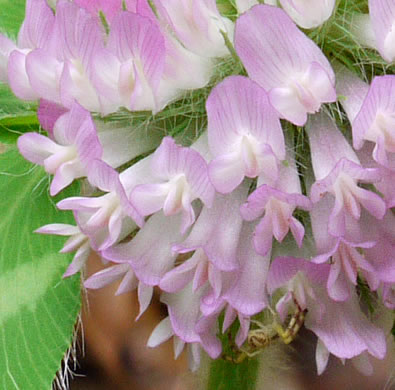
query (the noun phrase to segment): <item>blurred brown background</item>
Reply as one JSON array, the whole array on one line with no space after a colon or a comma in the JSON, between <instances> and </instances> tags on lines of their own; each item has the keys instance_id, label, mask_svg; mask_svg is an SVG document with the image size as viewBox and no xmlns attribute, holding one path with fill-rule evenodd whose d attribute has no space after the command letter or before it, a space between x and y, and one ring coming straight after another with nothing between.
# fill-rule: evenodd
<instances>
[{"instance_id":1,"label":"blurred brown background","mask_svg":"<svg viewBox=\"0 0 395 390\"><path fill-rule=\"evenodd\" d=\"M135 293L113 296L119 284L115 283L107 288L87 291L82 312L83 329L80 333L78 364L70 386L71 390L195 390L202 389L202 373L192 374L188 369L184 352L178 360L174 361L172 340L154 349L147 348L146 344L150 334L155 327L166 314L165 308L160 304L157 297L137 323L134 319L138 312L138 303ZM268 351L271 364L262 363L259 381L261 390L395 390L395 363L394 342L386 361L375 361L375 374L370 377L363 376L348 362L344 367L339 360L331 357L327 371L321 376L316 376L315 357L315 348L316 340L311 332L302 329L298 338L289 346L280 346L274 351ZM87 264L86 277L104 267L97 258L91 258ZM82 336L84 348L82 349Z\"/></svg>"}]
</instances>

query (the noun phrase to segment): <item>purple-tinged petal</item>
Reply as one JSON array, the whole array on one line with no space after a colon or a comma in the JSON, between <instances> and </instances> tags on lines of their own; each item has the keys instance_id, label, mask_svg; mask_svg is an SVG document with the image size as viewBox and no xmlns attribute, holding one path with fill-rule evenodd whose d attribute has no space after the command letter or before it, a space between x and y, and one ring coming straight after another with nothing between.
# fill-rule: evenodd
<instances>
[{"instance_id":1,"label":"purple-tinged petal","mask_svg":"<svg viewBox=\"0 0 395 390\"><path fill-rule=\"evenodd\" d=\"M94 53L98 50L104 47L104 40L105 34L104 30L100 24L99 18L91 15L85 10L74 3L64 0L59 0L56 9L55 32L58 43L57 49L59 59L64 61L69 60L73 60L79 63L87 71L94 58ZM70 23L71 19L75 23Z\"/></svg>"},{"instance_id":2,"label":"purple-tinged petal","mask_svg":"<svg viewBox=\"0 0 395 390\"><path fill-rule=\"evenodd\" d=\"M218 192L224 194L230 193L242 183L245 174L243 165L242 160L238 159L236 155L226 155L215 158L211 161L209 165L209 174L210 180L213 185Z\"/></svg>"},{"instance_id":3,"label":"purple-tinged petal","mask_svg":"<svg viewBox=\"0 0 395 390\"><path fill-rule=\"evenodd\" d=\"M360 354L365 351L380 359L384 358L386 351L386 342L384 332L379 328L373 325L365 316L360 309L358 299L355 292L350 299L344 302L335 302L326 297L325 293L321 293L320 298L325 304L325 312L319 319L309 313L306 317L305 324L307 328L312 330L321 340L325 345L329 352L340 358L352 358Z\"/></svg>"},{"instance_id":4,"label":"purple-tinged petal","mask_svg":"<svg viewBox=\"0 0 395 390\"><path fill-rule=\"evenodd\" d=\"M241 267L237 271L237 278L232 286L223 296L226 301L241 314L249 316L259 313L267 306L267 300L265 287L266 283L266 279L270 262L270 253L265 256L258 255L251 244L251 240L255 225L250 223L245 223L242 231L240 235L240 239L237 255Z\"/></svg>"},{"instance_id":5,"label":"purple-tinged petal","mask_svg":"<svg viewBox=\"0 0 395 390\"><path fill-rule=\"evenodd\" d=\"M80 233L80 229L76 226L65 224L49 224L41 227L35 230L35 233L48 234L52 234L64 236L69 236Z\"/></svg>"},{"instance_id":6,"label":"purple-tinged petal","mask_svg":"<svg viewBox=\"0 0 395 390\"><path fill-rule=\"evenodd\" d=\"M151 334L148 340L147 345L148 347L153 348L161 344L171 338L174 334L171 323L169 317L166 317L157 325Z\"/></svg>"},{"instance_id":7,"label":"purple-tinged petal","mask_svg":"<svg viewBox=\"0 0 395 390\"><path fill-rule=\"evenodd\" d=\"M206 57L219 57L227 55L228 53L224 40L220 32L221 31L232 35L232 23L220 15L217 9L215 0L155 0L154 2L159 14L171 27L174 31L177 37L187 49L199 55Z\"/></svg>"},{"instance_id":8,"label":"purple-tinged petal","mask_svg":"<svg viewBox=\"0 0 395 390\"><path fill-rule=\"evenodd\" d=\"M239 213L239 208L247 195L248 189L248 185L243 185L227 196L217 196L213 206L210 208L204 207L200 215L187 239L180 244L173 246L173 250L183 253L202 248L211 262L219 269L225 271L235 270L238 266L238 260L236 254L238 239L242 226L242 219ZM227 229L222 228L227 225Z\"/></svg>"},{"instance_id":9,"label":"purple-tinged petal","mask_svg":"<svg viewBox=\"0 0 395 390\"><path fill-rule=\"evenodd\" d=\"M214 197L214 190L208 178L207 167L207 163L199 153L194 149L181 147L175 144L174 140L169 137L165 137L160 146L155 152L152 158L151 170L154 177L154 181L160 181L156 184L145 184L137 186L132 192L130 196L131 202L142 215L148 215L160 210L162 207L165 215L173 215L181 212L183 216L182 232L185 232L188 227L194 222L195 216L191 203L194 199L199 198L210 208Z\"/></svg>"},{"instance_id":10,"label":"purple-tinged petal","mask_svg":"<svg viewBox=\"0 0 395 390\"><path fill-rule=\"evenodd\" d=\"M77 67L69 61L65 61L60 81L60 99L62 104L66 107L71 107L75 100L85 108L90 111L101 111L99 98L91 82L88 78L85 72L81 67Z\"/></svg>"},{"instance_id":11,"label":"purple-tinged petal","mask_svg":"<svg viewBox=\"0 0 395 390\"><path fill-rule=\"evenodd\" d=\"M270 295L278 288L284 285L296 275L299 271L303 269L303 260L301 259L289 257L277 257L273 262L270 267L269 272L267 278L267 288Z\"/></svg>"},{"instance_id":12,"label":"purple-tinged petal","mask_svg":"<svg viewBox=\"0 0 395 390\"><path fill-rule=\"evenodd\" d=\"M116 14L122 10L122 0L75 0L74 2L80 7L85 9L95 16L99 16L99 12L102 12L105 16L107 21L111 24Z\"/></svg>"},{"instance_id":13,"label":"purple-tinged petal","mask_svg":"<svg viewBox=\"0 0 395 390\"><path fill-rule=\"evenodd\" d=\"M350 122L353 123L353 122L360 110L365 99L369 89L369 85L358 77L355 73L349 70L342 65L336 64L335 68L336 78L336 90L339 97L339 101L344 109Z\"/></svg>"},{"instance_id":14,"label":"purple-tinged petal","mask_svg":"<svg viewBox=\"0 0 395 390\"><path fill-rule=\"evenodd\" d=\"M18 47L22 49L31 49L44 47L52 33L55 18L52 10L48 5L46 0L26 0L26 13L24 21L18 33Z\"/></svg>"},{"instance_id":15,"label":"purple-tinged petal","mask_svg":"<svg viewBox=\"0 0 395 390\"><path fill-rule=\"evenodd\" d=\"M376 45L382 57L388 62L392 62L395 57L395 52L394 48L395 40L394 30L395 16L395 4L390 0L369 0L369 13L372 26L376 39Z\"/></svg>"},{"instance_id":16,"label":"purple-tinged petal","mask_svg":"<svg viewBox=\"0 0 395 390\"><path fill-rule=\"evenodd\" d=\"M8 82L14 94L19 98L23 100L36 100L39 96L32 88L30 84L26 70L26 54L18 50L14 50L9 56L7 70L8 68Z\"/></svg>"},{"instance_id":17,"label":"purple-tinged petal","mask_svg":"<svg viewBox=\"0 0 395 390\"><path fill-rule=\"evenodd\" d=\"M80 271L85 264L88 259L90 252L90 246L89 242L86 242L85 244L79 247L74 257L72 262L68 267L64 274L63 273L63 277L67 277L71 276Z\"/></svg>"},{"instance_id":18,"label":"purple-tinged petal","mask_svg":"<svg viewBox=\"0 0 395 390\"><path fill-rule=\"evenodd\" d=\"M56 122L59 117L64 114L69 110L57 104L50 101L44 99L40 99L39 107L37 113L38 118L41 126L48 131L51 137L53 138L53 129Z\"/></svg>"},{"instance_id":19,"label":"purple-tinged petal","mask_svg":"<svg viewBox=\"0 0 395 390\"><path fill-rule=\"evenodd\" d=\"M135 290L138 286L139 281L138 280L135 275L132 269L130 268L125 275L122 280L115 294L116 296Z\"/></svg>"},{"instance_id":20,"label":"purple-tinged petal","mask_svg":"<svg viewBox=\"0 0 395 390\"><path fill-rule=\"evenodd\" d=\"M236 335L235 340L236 344L240 349L245 340L247 339L250 326L250 319L249 317L245 317L239 314L238 316L240 324L240 327Z\"/></svg>"},{"instance_id":21,"label":"purple-tinged petal","mask_svg":"<svg viewBox=\"0 0 395 390\"><path fill-rule=\"evenodd\" d=\"M373 153L373 159L382 165L389 167L387 153L395 153L395 137L393 129L395 124L394 120L395 106L394 102L395 96L395 76L390 75L386 76L375 77L372 82L366 97L364 100L359 112L352 124L353 136L353 144L356 149L360 149L366 140L376 143L376 147Z\"/></svg>"},{"instance_id":22,"label":"purple-tinged petal","mask_svg":"<svg viewBox=\"0 0 395 390\"><path fill-rule=\"evenodd\" d=\"M174 333L184 341L190 343L199 342L200 338L195 329L196 324L200 316L200 299L205 290L203 289L197 293L192 291L192 283L191 283L179 292L174 294L164 293L161 297L161 301L167 305L170 319Z\"/></svg>"},{"instance_id":23,"label":"purple-tinged petal","mask_svg":"<svg viewBox=\"0 0 395 390\"><path fill-rule=\"evenodd\" d=\"M222 350L222 346L220 340L215 336L218 330L217 319L218 315L217 313L211 316L204 316L200 318L196 325L195 330L199 335L201 340L201 344L209 356L213 359L217 359L220 355Z\"/></svg>"},{"instance_id":24,"label":"purple-tinged petal","mask_svg":"<svg viewBox=\"0 0 395 390\"><path fill-rule=\"evenodd\" d=\"M47 137L40 134L34 133L26 133L18 138L18 148L20 152L24 157L26 159L32 162L40 165L44 165L44 161L53 154L58 152L61 147L53 141Z\"/></svg>"},{"instance_id":25,"label":"purple-tinged petal","mask_svg":"<svg viewBox=\"0 0 395 390\"><path fill-rule=\"evenodd\" d=\"M136 322L146 310L148 307L152 299L153 295L153 287L151 286L147 286L142 283L139 283L138 288L138 299L140 307L139 313L137 317L136 318Z\"/></svg>"},{"instance_id":26,"label":"purple-tinged petal","mask_svg":"<svg viewBox=\"0 0 395 390\"><path fill-rule=\"evenodd\" d=\"M77 178L82 177L86 175L85 171L82 169L81 164L77 161L68 161L63 163L57 168L51 183L50 188L50 195L54 196L60 192L63 189L69 185ZM44 164L47 171L48 169L48 165ZM45 161L46 163L50 158Z\"/></svg>"},{"instance_id":27,"label":"purple-tinged petal","mask_svg":"<svg viewBox=\"0 0 395 390\"><path fill-rule=\"evenodd\" d=\"M1 34L0 35L0 82L8 83L7 68L7 66L10 53L16 49L17 49L17 47L14 42L9 39L5 36Z\"/></svg>"},{"instance_id":28,"label":"purple-tinged petal","mask_svg":"<svg viewBox=\"0 0 395 390\"><path fill-rule=\"evenodd\" d=\"M165 217L162 213L158 213L150 218L144 226L130 242L116 245L103 251L102 254L104 258L117 262L123 262L127 261L131 265L140 281L148 285L153 286L158 285L165 274L172 269L177 256L171 249L172 245L183 238L179 231L180 219L178 216L170 217Z\"/></svg>"},{"instance_id":29,"label":"purple-tinged petal","mask_svg":"<svg viewBox=\"0 0 395 390\"><path fill-rule=\"evenodd\" d=\"M312 163L316 180L322 180L327 176L341 159L346 159L359 165L359 160L356 154L341 132L337 128L332 119L327 115L323 113L320 113L310 117L309 121L306 127L308 133L311 149Z\"/></svg>"},{"instance_id":30,"label":"purple-tinged petal","mask_svg":"<svg viewBox=\"0 0 395 390\"><path fill-rule=\"evenodd\" d=\"M60 104L60 95L59 86L64 64L60 61L51 53L44 49L36 49L26 55L26 70L30 84L35 93L42 98Z\"/></svg>"},{"instance_id":31,"label":"purple-tinged petal","mask_svg":"<svg viewBox=\"0 0 395 390\"><path fill-rule=\"evenodd\" d=\"M227 78L213 89L208 98L206 104L208 119L208 130L209 146L214 159L210 164L210 178L219 192L231 192L242 180L244 176L255 177L263 173L270 175L272 171L276 171L277 159L285 159L285 149L283 133L277 114L270 105L266 92L254 82L242 76L232 76Z\"/></svg>"},{"instance_id":32,"label":"purple-tinged petal","mask_svg":"<svg viewBox=\"0 0 395 390\"><path fill-rule=\"evenodd\" d=\"M195 273L195 269L202 261L202 257L204 254L200 251L196 251L193 256L182 264L165 274L161 280L159 286L163 291L171 293L176 292L182 289L192 280ZM197 288L193 288L194 292Z\"/></svg>"},{"instance_id":33,"label":"purple-tinged petal","mask_svg":"<svg viewBox=\"0 0 395 390\"><path fill-rule=\"evenodd\" d=\"M248 72L249 76L264 88L270 95L272 90L277 89L274 93L274 100L281 111L290 105L285 102L289 99L293 103L297 95L300 104L304 107L304 114L318 112L321 103L336 101L336 94L334 88L334 73L328 61L319 48L299 30L286 13L279 8L266 5L260 5L254 7L241 16L236 22L235 43L236 50ZM304 125L304 116L301 110L291 111L292 117L288 117L286 109L281 115L299 125ZM281 30L277 26L282 26ZM271 44L276 41L276 45Z\"/></svg>"},{"instance_id":34,"label":"purple-tinged petal","mask_svg":"<svg viewBox=\"0 0 395 390\"><path fill-rule=\"evenodd\" d=\"M84 283L84 287L91 289L98 289L110 284L119 279L129 271L130 267L128 264L118 264L113 266L106 268L94 274L87 279Z\"/></svg>"},{"instance_id":35,"label":"purple-tinged petal","mask_svg":"<svg viewBox=\"0 0 395 390\"><path fill-rule=\"evenodd\" d=\"M334 9L336 1L334 0L316 0L312 2L307 1L303 0L280 0L280 4L290 17L302 28L309 29L317 27L321 25L330 18Z\"/></svg>"}]
</instances>

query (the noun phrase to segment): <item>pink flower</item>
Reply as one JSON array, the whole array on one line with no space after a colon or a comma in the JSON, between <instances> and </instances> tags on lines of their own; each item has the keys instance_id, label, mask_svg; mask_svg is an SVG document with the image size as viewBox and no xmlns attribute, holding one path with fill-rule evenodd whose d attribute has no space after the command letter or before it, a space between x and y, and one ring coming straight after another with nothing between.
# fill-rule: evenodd
<instances>
[{"instance_id":1,"label":"pink flower","mask_svg":"<svg viewBox=\"0 0 395 390\"><path fill-rule=\"evenodd\" d=\"M55 195L64 188L76 179L82 177L87 176L89 166L96 159L102 158L102 147L97 136L95 127L89 112L85 110L75 102L70 111L63 114L56 121L53 130L50 134L51 138L35 133L27 133L21 136L18 140L18 147L21 154L28 160L39 165L43 165L46 171L54 176L50 189L50 194Z\"/></svg>"},{"instance_id":2,"label":"pink flower","mask_svg":"<svg viewBox=\"0 0 395 390\"><path fill-rule=\"evenodd\" d=\"M284 138L278 116L271 106L265 91L252 81L242 76L233 76L227 78L215 87L207 99L206 106L208 121L208 137L210 150L213 158L209 165L209 171L210 179L217 191L224 193L228 193L234 190L243 180L245 176L252 178L262 175L269 177L271 181L277 180L278 162L285 158Z\"/></svg>"},{"instance_id":3,"label":"pink flower","mask_svg":"<svg viewBox=\"0 0 395 390\"><path fill-rule=\"evenodd\" d=\"M371 214L378 219L382 219L386 210L385 202L376 194L357 186L359 182L375 183L381 180L380 172L376 169L362 167L357 156L347 141L329 117L323 114L318 114L310 118L307 128L309 137L314 174L317 180L311 187L311 200L316 204L328 191L336 200L330 218L329 233L336 236L341 236L345 234L345 214L352 216L355 220L359 220L361 212L361 205Z\"/></svg>"},{"instance_id":4,"label":"pink flower","mask_svg":"<svg viewBox=\"0 0 395 390\"><path fill-rule=\"evenodd\" d=\"M333 71L327 59L317 46L299 30L287 14L279 8L266 5L260 5L254 7L241 16L236 22L235 39L235 47L250 77L260 85L268 92L270 102L282 117L299 126L304 125L307 119L307 113L314 113L318 111L322 103L336 101L336 95L334 85L335 79Z\"/></svg>"},{"instance_id":5,"label":"pink flower","mask_svg":"<svg viewBox=\"0 0 395 390\"><path fill-rule=\"evenodd\" d=\"M195 53L204 57L222 57L229 53L224 41L221 31L228 34L232 41L233 33L233 25L231 21L221 16L217 9L215 0L154 0L154 3L162 20L166 21L171 28L175 33L176 37L180 40L187 49Z\"/></svg>"},{"instance_id":6,"label":"pink flower","mask_svg":"<svg viewBox=\"0 0 395 390\"><path fill-rule=\"evenodd\" d=\"M153 155L151 166L151 177L155 184L146 184L138 186L134 189L130 196L131 202L141 215L145 216L155 213L163 208L164 215L169 216L181 212L183 217L181 229L183 233L195 221L195 213L192 206L192 202L199 197L209 208L211 206L214 198L214 190L208 178L207 169L207 164L201 155L194 149L177 146L171 137L165 137L160 146Z\"/></svg>"},{"instance_id":7,"label":"pink flower","mask_svg":"<svg viewBox=\"0 0 395 390\"><path fill-rule=\"evenodd\" d=\"M163 72L165 57L165 48L164 39L157 25L150 19L134 13L125 11L116 15L112 24L106 47L101 49L94 53L92 66L93 82L99 93L106 102L103 108L105 114L116 111L120 107L125 107L131 110L157 110L157 104L155 95Z\"/></svg>"},{"instance_id":8,"label":"pink flower","mask_svg":"<svg viewBox=\"0 0 395 390\"><path fill-rule=\"evenodd\" d=\"M271 250L273 236L281 243L290 229L299 247L301 247L304 234L304 228L301 222L292 216L294 210L298 207L307 210L312 209L312 203L308 198L301 194L301 190L299 178L293 158L289 155L288 166L280 165L278 178L273 185L266 184L264 179L258 177L258 188L252 193L249 196L246 203L240 208L240 212L245 220L251 221L263 215L254 233L254 246L256 251L261 255L265 255Z\"/></svg>"}]
</instances>

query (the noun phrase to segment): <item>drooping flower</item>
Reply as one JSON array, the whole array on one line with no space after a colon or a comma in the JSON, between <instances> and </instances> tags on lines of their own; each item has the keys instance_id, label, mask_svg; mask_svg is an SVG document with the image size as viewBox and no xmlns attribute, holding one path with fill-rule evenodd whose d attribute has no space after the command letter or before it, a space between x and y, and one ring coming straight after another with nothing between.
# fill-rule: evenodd
<instances>
[{"instance_id":1,"label":"drooping flower","mask_svg":"<svg viewBox=\"0 0 395 390\"><path fill-rule=\"evenodd\" d=\"M317 181L312 185L310 195L313 203L318 202L328 191L336 200L330 218L329 233L335 236L341 236L345 234L345 214L352 216L355 220L359 220L361 212L361 205L371 214L381 220L386 212L386 204L380 196L371 191L358 187L358 182L373 183L382 180L379 170L371 168L363 168L360 164L359 159L347 141L328 116L322 113L311 117L307 127L310 144L313 169Z\"/></svg>"},{"instance_id":2,"label":"drooping flower","mask_svg":"<svg viewBox=\"0 0 395 390\"><path fill-rule=\"evenodd\" d=\"M102 155L102 147L97 136L95 126L89 112L82 108L78 103L74 103L70 110L59 117L56 121L52 132L50 132L51 138L35 133L27 133L21 136L18 140L18 147L21 154L28 160L32 162L43 166L47 172L54 175L50 189L50 194L55 195L64 188L71 184L75 179L87 176L89 166L96 159L100 159Z\"/></svg>"},{"instance_id":3,"label":"drooping flower","mask_svg":"<svg viewBox=\"0 0 395 390\"><path fill-rule=\"evenodd\" d=\"M357 356L366 351L373 356L379 359L383 359L386 352L386 342L383 330L372 324L362 312L357 295L353 292L351 298L345 302L336 302L330 299L322 286L328 278L329 264L313 264L305 260L287 257L279 257L274 260L269 271L268 280L268 289L271 294L280 287L286 286L288 291L276 306L283 318L288 312L288 307L294 304L294 298L302 310L308 309L305 318L305 326L316 334L329 352L342 359L349 359ZM291 299L287 299L290 295Z\"/></svg>"},{"instance_id":4,"label":"drooping flower","mask_svg":"<svg viewBox=\"0 0 395 390\"><path fill-rule=\"evenodd\" d=\"M199 198L209 207L211 206L214 198L214 190L208 178L207 167L207 163L195 149L178 146L171 137L165 137L160 146L155 152L152 157L151 168L151 175L153 184L146 184L138 186L134 189L130 196L131 202L141 215L146 216L155 213L163 208L164 215L169 216L181 212L183 217L181 230L184 232L195 221L195 214L192 203L195 199Z\"/></svg>"},{"instance_id":5,"label":"drooping flower","mask_svg":"<svg viewBox=\"0 0 395 390\"><path fill-rule=\"evenodd\" d=\"M166 273L172 269L176 260L178 253L171 250L172 246L183 239L184 235L180 233L181 217L178 215L167 217L161 212L158 212L147 221L144 226L130 241L117 244L106 248L102 252L103 257L114 262L119 263L127 262L131 266L139 280L145 284L151 286L159 285L162 278Z\"/></svg>"},{"instance_id":6,"label":"drooping flower","mask_svg":"<svg viewBox=\"0 0 395 390\"><path fill-rule=\"evenodd\" d=\"M281 243L290 229L299 247L301 246L304 234L304 228L302 223L292 216L294 210L298 207L306 210L310 210L312 205L309 199L301 193L301 187L295 163L293 159L292 155L288 155L288 165L280 164L278 179L272 185L266 184L267 180L258 176L258 188L252 193L249 196L246 203L241 207L240 211L244 219L250 221L263 216L257 226L254 235L254 246L256 251L262 255L266 255L271 250L273 236Z\"/></svg>"},{"instance_id":7,"label":"drooping flower","mask_svg":"<svg viewBox=\"0 0 395 390\"><path fill-rule=\"evenodd\" d=\"M91 184L101 190L106 192L106 194L98 197L73 197L64 199L57 204L58 208L62 210L73 210L78 224L82 232L90 237L92 247L96 250L100 251L109 247L135 229L137 225L142 226L144 222L142 218L138 212L128 200L128 194L130 190L127 185L122 183L122 176L118 174L115 170L100 160L94 160L89 167L88 178ZM129 172L123 171L123 177L125 180L125 175L130 175L126 183L132 188L139 182L144 181L139 171L140 166L145 164L144 159L139 165L137 164L129 168Z\"/></svg>"},{"instance_id":8,"label":"drooping flower","mask_svg":"<svg viewBox=\"0 0 395 390\"><path fill-rule=\"evenodd\" d=\"M239 266L237 255L237 249L243 221L239 211L240 206L246 199L248 191L248 184L244 184L228 195L216 197L211 208L204 207L186 239L182 242L174 244L173 249L179 253L187 253L194 250L202 249L210 262L219 270L226 271L236 270Z\"/></svg>"}]
</instances>

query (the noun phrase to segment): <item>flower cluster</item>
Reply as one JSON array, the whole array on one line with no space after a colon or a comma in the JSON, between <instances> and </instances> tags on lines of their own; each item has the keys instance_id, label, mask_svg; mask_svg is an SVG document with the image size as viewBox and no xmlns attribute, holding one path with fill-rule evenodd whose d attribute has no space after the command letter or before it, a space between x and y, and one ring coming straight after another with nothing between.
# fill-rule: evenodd
<instances>
[{"instance_id":1,"label":"flower cluster","mask_svg":"<svg viewBox=\"0 0 395 390\"><path fill-rule=\"evenodd\" d=\"M235 343L242 353L254 352L247 335L256 327L256 316L265 311L271 314L273 327L285 342L291 342L297 330L290 327L289 316L295 313L317 337L317 372L323 373L330 355L352 360L365 373L372 372L368 356L384 359L395 303L395 217L391 209L395 206L395 75L375 76L369 85L340 63L330 62L317 44L298 28L311 29L325 23L334 12L335 0L282 0L259 5L253 0L236 0L239 15L235 22L221 15L214 0L96 0L58 0L54 11L45 0L27 0L26 15L16 43L0 35L0 80L7 82L18 98L39 101L38 117L47 134L26 133L17 140L21 154L53 176L50 192L54 196L76 179L85 178L101 195L70 197L56 204L60 210L73 210L77 226L50 223L37 232L70 236L61 252L76 252L65 276L81 271L92 248L110 265L84 281L85 287L96 289L121 279L117 294L137 289L141 316L149 305L155 288L161 292L161 301L168 306L168 315L155 329L147 343L151 348L174 336L175 356L188 346L192 367L198 366L201 347L213 358L218 358L223 350L217 334L227 331L235 320L239 325ZM105 126L95 118L127 109L131 112L147 110L157 113L189 91L208 86L221 58L232 54L240 60L248 76L232 74L214 85L205 102L207 129L186 147L170 136L134 134L133 129ZM371 23L375 36L374 45L386 61L393 61L395 6L391 1L369 0ZM351 127L352 142L322 104L336 102L338 95ZM311 165L301 169L294 140L303 132L310 151ZM368 291L376 308L371 314L360 298L362 288ZM303 240L307 230L312 238Z\"/></svg>"}]
</instances>

